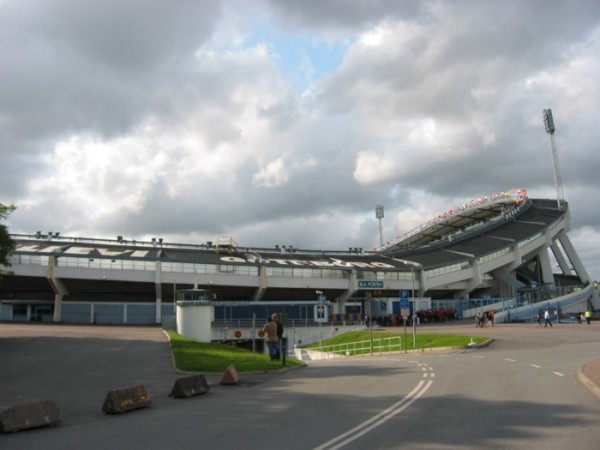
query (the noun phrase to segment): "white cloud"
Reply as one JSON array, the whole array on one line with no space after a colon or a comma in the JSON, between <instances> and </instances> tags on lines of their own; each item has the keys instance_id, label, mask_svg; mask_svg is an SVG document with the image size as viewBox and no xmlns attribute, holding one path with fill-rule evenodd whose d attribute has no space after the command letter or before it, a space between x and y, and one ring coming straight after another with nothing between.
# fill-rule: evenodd
<instances>
[{"instance_id":1,"label":"white cloud","mask_svg":"<svg viewBox=\"0 0 600 450\"><path fill-rule=\"evenodd\" d=\"M10 219L11 230L22 233L44 228L90 236L159 234L175 241L210 240L217 234L229 233L244 245L259 245L279 234L292 246L341 248L375 246L380 238L372 209L379 202L386 207L385 234L391 239L448 208L484 194L514 187L528 187L532 196L552 198L555 194L550 146L541 121L542 108L553 108L564 189L573 212L572 225L575 244L594 278L599 278L600 212L590 204L600 190L597 174L600 100L597 78L600 68L600 3L591 1L551 2L543 10L526 2L404 2L400 9L395 1L355 2L340 9L336 2L207 1L166 7L162 2L145 2L144 15L137 14L138 4L109 0L84 6L73 0L3 0L0 18L0 49L4 57L0 74L0 189L6 202L19 206ZM288 42L299 52L293 67L283 67ZM339 52L335 64L325 64L332 42ZM312 43L303 53L302 42Z\"/></svg>"},{"instance_id":2,"label":"white cloud","mask_svg":"<svg viewBox=\"0 0 600 450\"><path fill-rule=\"evenodd\" d=\"M267 166L253 176L253 182L256 186L273 188L280 186L288 181L289 177L288 172L282 159L278 159L278 160L270 162Z\"/></svg>"}]
</instances>

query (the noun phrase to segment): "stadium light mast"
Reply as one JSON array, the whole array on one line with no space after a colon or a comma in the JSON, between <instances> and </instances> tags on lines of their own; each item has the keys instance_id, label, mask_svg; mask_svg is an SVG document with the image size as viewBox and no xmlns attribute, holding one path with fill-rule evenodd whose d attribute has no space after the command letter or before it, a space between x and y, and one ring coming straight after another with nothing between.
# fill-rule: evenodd
<instances>
[{"instance_id":1,"label":"stadium light mast","mask_svg":"<svg viewBox=\"0 0 600 450\"><path fill-rule=\"evenodd\" d=\"M543 109L543 115L545 130L550 136L553 158L553 164L555 183L557 195L557 205L559 210L564 210L564 194L559 169L557 148L555 134L555 127L551 109Z\"/></svg>"},{"instance_id":2,"label":"stadium light mast","mask_svg":"<svg viewBox=\"0 0 600 450\"><path fill-rule=\"evenodd\" d=\"M383 247L382 225L382 220L384 216L384 206L380 204L378 204L375 211L376 213L376 218L378 219L379 223L379 224L380 246Z\"/></svg>"}]
</instances>

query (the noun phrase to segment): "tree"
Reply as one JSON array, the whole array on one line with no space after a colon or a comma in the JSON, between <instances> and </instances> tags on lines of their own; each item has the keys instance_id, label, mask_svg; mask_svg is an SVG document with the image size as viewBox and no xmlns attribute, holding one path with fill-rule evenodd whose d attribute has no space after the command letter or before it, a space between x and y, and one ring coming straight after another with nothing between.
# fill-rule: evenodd
<instances>
[{"instance_id":1,"label":"tree","mask_svg":"<svg viewBox=\"0 0 600 450\"><path fill-rule=\"evenodd\" d=\"M12 239L9 233L7 225L0 224L0 266L10 267L9 257L10 257L15 248L15 243ZM4 220L8 218L8 216L17 208L13 205L6 206L0 203L0 219ZM0 270L0 278L2 274L2 270Z\"/></svg>"}]
</instances>

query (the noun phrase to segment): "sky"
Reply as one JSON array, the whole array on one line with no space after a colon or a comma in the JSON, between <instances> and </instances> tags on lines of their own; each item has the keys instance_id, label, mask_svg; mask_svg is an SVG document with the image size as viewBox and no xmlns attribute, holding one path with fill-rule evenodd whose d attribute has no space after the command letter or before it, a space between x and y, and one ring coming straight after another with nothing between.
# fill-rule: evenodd
<instances>
[{"instance_id":1,"label":"sky","mask_svg":"<svg viewBox=\"0 0 600 450\"><path fill-rule=\"evenodd\" d=\"M599 144L600 140L600 1L494 0L483 1L371 0L0 0L0 203L18 206L6 222L11 233L59 232L63 236L133 239L198 244L229 236L240 246L292 245L303 249L371 249L380 245L379 223L375 216L376 205L383 204L382 234L384 243L453 207L481 196L514 188L526 188L531 198L557 198L551 142L543 127L542 110L553 109L560 178L572 216L569 235L592 280L600 280Z\"/></svg>"}]
</instances>

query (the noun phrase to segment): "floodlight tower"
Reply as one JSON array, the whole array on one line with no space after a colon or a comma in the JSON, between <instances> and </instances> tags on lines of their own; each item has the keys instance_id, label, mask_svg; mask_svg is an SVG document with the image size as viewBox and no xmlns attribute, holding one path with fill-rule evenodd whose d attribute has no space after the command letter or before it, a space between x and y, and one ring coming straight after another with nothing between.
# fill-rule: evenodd
<instances>
[{"instance_id":1,"label":"floodlight tower","mask_svg":"<svg viewBox=\"0 0 600 450\"><path fill-rule=\"evenodd\" d=\"M376 218L378 219L379 223L379 224L380 246L383 247L382 226L382 219L384 216L384 206L380 204L379 204L377 205L376 206Z\"/></svg>"},{"instance_id":2,"label":"floodlight tower","mask_svg":"<svg viewBox=\"0 0 600 450\"><path fill-rule=\"evenodd\" d=\"M553 158L553 164L554 174L557 196L557 205L559 210L564 210L564 196L559 169L557 148L555 136L555 127L551 109L543 109L543 115L545 130L550 136Z\"/></svg>"}]
</instances>

